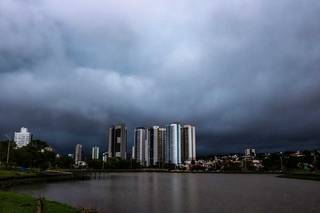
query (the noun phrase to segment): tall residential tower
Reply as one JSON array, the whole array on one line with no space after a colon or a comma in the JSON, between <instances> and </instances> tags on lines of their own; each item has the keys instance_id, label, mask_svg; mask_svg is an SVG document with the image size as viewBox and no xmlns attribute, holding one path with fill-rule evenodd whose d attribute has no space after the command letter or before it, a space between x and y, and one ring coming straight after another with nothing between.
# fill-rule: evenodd
<instances>
[{"instance_id":1,"label":"tall residential tower","mask_svg":"<svg viewBox=\"0 0 320 213\"><path fill-rule=\"evenodd\" d=\"M182 158L182 162L196 160L196 140L195 127L190 125L184 125L182 128L181 140L182 148L181 152Z\"/></svg>"},{"instance_id":2,"label":"tall residential tower","mask_svg":"<svg viewBox=\"0 0 320 213\"><path fill-rule=\"evenodd\" d=\"M92 159L94 160L98 160L99 158L100 153L99 152L99 147L97 146L93 146L92 149Z\"/></svg>"},{"instance_id":3,"label":"tall residential tower","mask_svg":"<svg viewBox=\"0 0 320 213\"><path fill-rule=\"evenodd\" d=\"M172 123L174 124L167 125L166 128L166 133L165 152L165 163L179 165L182 163L181 154L181 125L178 123Z\"/></svg>"},{"instance_id":4,"label":"tall residential tower","mask_svg":"<svg viewBox=\"0 0 320 213\"><path fill-rule=\"evenodd\" d=\"M147 128L146 141L147 141L146 144L147 147L146 152L146 165L149 166L154 166L158 164L159 163L158 150L158 145L159 141L158 140L158 136L159 126L154 126L148 129Z\"/></svg>"},{"instance_id":5,"label":"tall residential tower","mask_svg":"<svg viewBox=\"0 0 320 213\"><path fill-rule=\"evenodd\" d=\"M133 159L134 159L139 163L144 166L146 165L146 131L144 127L139 127L134 130L134 138Z\"/></svg>"},{"instance_id":6,"label":"tall residential tower","mask_svg":"<svg viewBox=\"0 0 320 213\"><path fill-rule=\"evenodd\" d=\"M28 129L24 127L22 127L20 131L21 132L15 132L14 137L14 141L16 144L18 149L19 148L20 148L27 145L31 142L32 136L30 132L28 132Z\"/></svg>"},{"instance_id":7,"label":"tall residential tower","mask_svg":"<svg viewBox=\"0 0 320 213\"><path fill-rule=\"evenodd\" d=\"M158 149L157 147L158 155L157 153L158 159L158 163L160 167L164 167L163 166L165 162L165 151L166 135L166 128L159 128L158 131L158 145L157 143Z\"/></svg>"},{"instance_id":8,"label":"tall residential tower","mask_svg":"<svg viewBox=\"0 0 320 213\"><path fill-rule=\"evenodd\" d=\"M80 161L83 161L82 146L81 144L77 144L75 148L75 156L74 154L75 158L75 164L78 165Z\"/></svg>"},{"instance_id":9,"label":"tall residential tower","mask_svg":"<svg viewBox=\"0 0 320 213\"><path fill-rule=\"evenodd\" d=\"M118 124L109 128L108 153L108 157L118 157L124 159L126 159L127 151L127 127L123 124Z\"/></svg>"}]
</instances>

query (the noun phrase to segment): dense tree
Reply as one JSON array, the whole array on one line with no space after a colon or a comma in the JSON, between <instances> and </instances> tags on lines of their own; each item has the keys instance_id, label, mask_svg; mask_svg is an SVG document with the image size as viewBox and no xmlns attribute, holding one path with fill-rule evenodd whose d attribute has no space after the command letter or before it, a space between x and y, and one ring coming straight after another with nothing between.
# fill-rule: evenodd
<instances>
[{"instance_id":1,"label":"dense tree","mask_svg":"<svg viewBox=\"0 0 320 213\"><path fill-rule=\"evenodd\" d=\"M103 164L102 160L90 160L86 163L88 163L88 167L92 169L102 169L103 165Z\"/></svg>"},{"instance_id":2,"label":"dense tree","mask_svg":"<svg viewBox=\"0 0 320 213\"><path fill-rule=\"evenodd\" d=\"M16 148L14 143L11 142L10 149L10 159L9 163L12 165L35 168L45 169L53 165L53 164L55 160L56 153L52 151L52 150L48 143L38 140L33 140L26 146L20 148ZM5 162L8 144L8 142L6 141L0 143L0 161Z\"/></svg>"},{"instance_id":3,"label":"dense tree","mask_svg":"<svg viewBox=\"0 0 320 213\"><path fill-rule=\"evenodd\" d=\"M280 155L278 154L271 154L270 156L266 156L263 160L263 165L265 170L268 171L273 171L280 170L281 168L281 164Z\"/></svg>"},{"instance_id":4,"label":"dense tree","mask_svg":"<svg viewBox=\"0 0 320 213\"><path fill-rule=\"evenodd\" d=\"M284 163L287 170L297 169L300 162L301 164L303 161L303 157L288 156L286 157L285 158Z\"/></svg>"},{"instance_id":5,"label":"dense tree","mask_svg":"<svg viewBox=\"0 0 320 213\"><path fill-rule=\"evenodd\" d=\"M74 162L73 158L72 158L68 156L61 156L57 158L56 157L55 163L55 167L65 169L71 169Z\"/></svg>"},{"instance_id":6,"label":"dense tree","mask_svg":"<svg viewBox=\"0 0 320 213\"><path fill-rule=\"evenodd\" d=\"M0 162L5 163L7 158L8 143L7 139L6 141L0 141ZM15 148L15 143L12 143L11 141L10 146L10 152L14 146Z\"/></svg>"},{"instance_id":7,"label":"dense tree","mask_svg":"<svg viewBox=\"0 0 320 213\"><path fill-rule=\"evenodd\" d=\"M34 167L38 168L45 169L51 166L52 166L55 161L55 157L56 155L57 154L52 151L45 149L50 147L46 142L38 140L35 140L31 142L31 143L24 147L15 150L15 158L14 158L17 165L27 167Z\"/></svg>"},{"instance_id":8,"label":"dense tree","mask_svg":"<svg viewBox=\"0 0 320 213\"><path fill-rule=\"evenodd\" d=\"M108 158L108 161L104 163L104 168L107 169L124 169L139 168L139 165L135 162L137 161L131 160L124 160L120 158Z\"/></svg>"}]
</instances>

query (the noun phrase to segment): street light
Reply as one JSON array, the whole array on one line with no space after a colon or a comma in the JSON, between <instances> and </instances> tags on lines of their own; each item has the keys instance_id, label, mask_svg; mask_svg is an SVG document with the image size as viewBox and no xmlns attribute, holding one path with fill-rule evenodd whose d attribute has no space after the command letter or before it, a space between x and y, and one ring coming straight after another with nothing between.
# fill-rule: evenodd
<instances>
[{"instance_id":1,"label":"street light","mask_svg":"<svg viewBox=\"0 0 320 213\"><path fill-rule=\"evenodd\" d=\"M10 150L10 142L11 140L9 136L7 135L4 136L8 139L8 143L7 156L7 160L6 158L7 162L7 166L9 164L9 160Z\"/></svg>"},{"instance_id":2,"label":"street light","mask_svg":"<svg viewBox=\"0 0 320 213\"><path fill-rule=\"evenodd\" d=\"M280 152L280 158L281 168L281 172L283 172L283 165L282 152Z\"/></svg>"}]
</instances>

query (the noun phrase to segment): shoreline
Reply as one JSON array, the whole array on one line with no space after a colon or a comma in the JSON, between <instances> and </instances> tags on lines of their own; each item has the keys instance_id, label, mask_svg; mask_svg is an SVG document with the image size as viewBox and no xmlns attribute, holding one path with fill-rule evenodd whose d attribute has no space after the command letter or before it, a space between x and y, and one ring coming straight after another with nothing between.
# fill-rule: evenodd
<instances>
[{"instance_id":1,"label":"shoreline","mask_svg":"<svg viewBox=\"0 0 320 213\"><path fill-rule=\"evenodd\" d=\"M276 177L283 178L294 179L307 180L316 181L320 181L320 174L310 173L285 173L287 174L282 174Z\"/></svg>"},{"instance_id":2,"label":"shoreline","mask_svg":"<svg viewBox=\"0 0 320 213\"><path fill-rule=\"evenodd\" d=\"M86 173L90 174L99 173L126 173L124 172L131 173L140 173L144 172L157 173L172 173L191 174L218 174L273 174L277 175L282 174L281 172L277 171L272 171L268 172L262 171L216 171L205 171L197 170L193 171L179 170L159 169L153 169L146 168L144 169L109 169L89 170L82 170L76 171L78 170L74 170L71 172L78 173Z\"/></svg>"},{"instance_id":3,"label":"shoreline","mask_svg":"<svg viewBox=\"0 0 320 213\"><path fill-rule=\"evenodd\" d=\"M23 184L30 184L55 182L64 181L88 180L91 178L86 174L83 174L59 172L48 172L46 173L41 173L28 176L16 176L0 178L0 189L4 189Z\"/></svg>"},{"instance_id":4,"label":"shoreline","mask_svg":"<svg viewBox=\"0 0 320 213\"><path fill-rule=\"evenodd\" d=\"M145 168L143 169L113 169L91 170L80 170L48 171L35 174L31 175L6 177L0 177L0 189L4 189L12 187L23 184L28 184L45 183L65 181L71 181L88 180L98 178L100 178L102 174L111 173L154 173L189 174L242 174L271 175L275 175L275 177L283 178L298 179L320 181L320 173L305 173L287 172L283 173L279 171L262 172L252 171L195 171L173 170L163 169Z\"/></svg>"},{"instance_id":5,"label":"shoreline","mask_svg":"<svg viewBox=\"0 0 320 213\"><path fill-rule=\"evenodd\" d=\"M87 170L79 171L77 172L87 173L94 176L90 178L99 178L99 175L103 173L168 173L175 174L173 173L180 174L232 174L263 175L275 175L275 177L282 178L284 178L306 180L320 181L320 173L311 173L307 172L303 173L298 173L293 171L289 172L271 171L220 171L187 171L179 170L157 169L150 169L146 168L148 169L115 169L93 170Z\"/></svg>"}]
</instances>

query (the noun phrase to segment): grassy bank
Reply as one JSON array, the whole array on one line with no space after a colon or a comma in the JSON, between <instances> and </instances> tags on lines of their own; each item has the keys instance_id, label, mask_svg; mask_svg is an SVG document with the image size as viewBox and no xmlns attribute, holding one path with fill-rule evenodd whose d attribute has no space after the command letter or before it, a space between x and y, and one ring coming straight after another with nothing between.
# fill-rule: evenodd
<instances>
[{"instance_id":1,"label":"grassy bank","mask_svg":"<svg viewBox=\"0 0 320 213\"><path fill-rule=\"evenodd\" d=\"M37 199L27 195L23 195L11 192L8 192L0 191L0 213L32 213L36 212L37 206ZM80 212L79 210L72 207L67 206L67 205L52 201L44 201L44 209L46 213L75 213Z\"/></svg>"},{"instance_id":2,"label":"grassy bank","mask_svg":"<svg viewBox=\"0 0 320 213\"><path fill-rule=\"evenodd\" d=\"M289 178L298 179L309 180L320 181L320 174L319 172L315 173L301 172L292 172L290 173L286 173L279 176L277 177L284 178Z\"/></svg>"},{"instance_id":3,"label":"grassy bank","mask_svg":"<svg viewBox=\"0 0 320 213\"><path fill-rule=\"evenodd\" d=\"M15 170L8 170L0 169L0 180L3 179L13 178L28 177L32 177L36 176L36 173L30 172L22 172Z\"/></svg>"},{"instance_id":4,"label":"grassy bank","mask_svg":"<svg viewBox=\"0 0 320 213\"><path fill-rule=\"evenodd\" d=\"M90 176L85 173L79 173L65 172L50 170L43 171L39 172L29 171L24 172L17 170L12 169L10 170L0 169L0 189L2 188L6 188L21 184L32 184L42 182L55 182L59 181L80 180L85 180L90 179Z\"/></svg>"}]
</instances>

